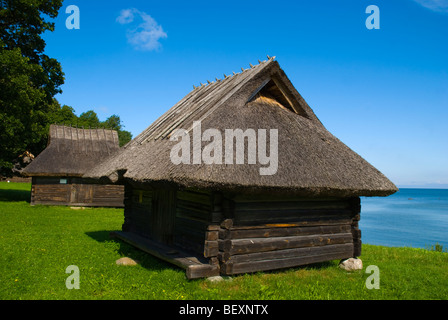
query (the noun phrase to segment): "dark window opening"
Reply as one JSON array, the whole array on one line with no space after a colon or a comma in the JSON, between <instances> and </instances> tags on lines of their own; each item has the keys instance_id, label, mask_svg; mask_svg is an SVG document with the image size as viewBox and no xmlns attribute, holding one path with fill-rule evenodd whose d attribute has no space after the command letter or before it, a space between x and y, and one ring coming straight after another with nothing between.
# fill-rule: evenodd
<instances>
[{"instance_id":1,"label":"dark window opening","mask_svg":"<svg viewBox=\"0 0 448 320\"><path fill-rule=\"evenodd\" d=\"M297 103L293 104L292 100L288 98L286 94L282 90L276 82L276 81L272 79L268 79L256 90L249 99L248 102L256 102L268 104L279 107L283 109L306 117L306 113L302 109Z\"/></svg>"}]
</instances>

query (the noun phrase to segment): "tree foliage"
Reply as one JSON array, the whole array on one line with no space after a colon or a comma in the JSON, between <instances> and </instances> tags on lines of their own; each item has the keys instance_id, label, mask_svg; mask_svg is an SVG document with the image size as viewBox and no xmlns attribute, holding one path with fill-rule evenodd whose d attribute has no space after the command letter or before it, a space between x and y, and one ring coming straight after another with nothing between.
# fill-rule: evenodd
<instances>
[{"instance_id":1,"label":"tree foliage","mask_svg":"<svg viewBox=\"0 0 448 320\"><path fill-rule=\"evenodd\" d=\"M79 117L75 114L75 110L71 107L66 105L58 106L51 116L51 122L57 124L70 126L87 129L90 128L103 128L107 129L116 130L118 134L119 140L119 145L122 146L128 142L132 139L132 135L130 132L123 129L124 127L120 118L118 115L113 115L109 117L104 121L100 121L95 111L91 110L81 113Z\"/></svg>"},{"instance_id":2,"label":"tree foliage","mask_svg":"<svg viewBox=\"0 0 448 320\"><path fill-rule=\"evenodd\" d=\"M64 75L60 63L55 59L49 57L44 53L45 43L41 36L46 31L53 31L55 26L52 20L56 18L64 0L0 0L0 173L5 174L12 168L17 158L27 150L37 156L46 146L48 137L49 125L53 123L66 124L87 128L103 127L117 130L121 146L132 138L130 132L123 130L120 118L115 114L102 123L95 112L91 110L83 113L78 117L73 108L65 105L61 107L55 97L59 93L64 82Z\"/></svg>"},{"instance_id":3,"label":"tree foliage","mask_svg":"<svg viewBox=\"0 0 448 320\"><path fill-rule=\"evenodd\" d=\"M0 167L11 168L16 157L26 150L36 153L40 151L45 144L45 133L51 113L55 111L54 95L61 92L60 86L64 83L64 76L61 66L57 60L51 58L44 54L45 42L41 37L42 32L54 30L54 24L49 20L56 17L59 9L62 5L62 0L0 0L0 130L1 134L0 143L1 147L0 160Z\"/></svg>"}]
</instances>

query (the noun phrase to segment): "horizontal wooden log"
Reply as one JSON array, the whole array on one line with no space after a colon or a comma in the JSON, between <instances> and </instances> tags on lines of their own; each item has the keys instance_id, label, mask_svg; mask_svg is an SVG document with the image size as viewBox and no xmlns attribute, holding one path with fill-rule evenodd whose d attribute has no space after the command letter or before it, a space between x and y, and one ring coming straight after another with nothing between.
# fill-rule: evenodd
<instances>
[{"instance_id":1,"label":"horizontal wooden log","mask_svg":"<svg viewBox=\"0 0 448 320\"><path fill-rule=\"evenodd\" d=\"M218 231L220 230L220 226L219 225L211 224L207 226L207 230L210 231Z\"/></svg>"},{"instance_id":2,"label":"horizontal wooden log","mask_svg":"<svg viewBox=\"0 0 448 320\"><path fill-rule=\"evenodd\" d=\"M218 276L220 273L220 269L219 265L214 264L212 265L208 265L202 264L204 265L191 265L187 267L186 271L186 275L189 280L193 279L209 277Z\"/></svg>"},{"instance_id":3,"label":"horizontal wooden log","mask_svg":"<svg viewBox=\"0 0 448 320\"><path fill-rule=\"evenodd\" d=\"M212 208L211 205L195 202L185 200L177 199L176 204L178 207L187 209L188 210L193 210L206 212L210 212Z\"/></svg>"},{"instance_id":4,"label":"horizontal wooden log","mask_svg":"<svg viewBox=\"0 0 448 320\"><path fill-rule=\"evenodd\" d=\"M218 266L220 265L219 260L217 256L208 258L209 260L209 264L212 265L218 265Z\"/></svg>"},{"instance_id":5,"label":"horizontal wooden log","mask_svg":"<svg viewBox=\"0 0 448 320\"><path fill-rule=\"evenodd\" d=\"M209 223L210 221L210 213L191 211L193 210L187 210L180 208L176 208L175 212L176 216L176 218L180 218L192 220L201 221L204 223Z\"/></svg>"},{"instance_id":6,"label":"horizontal wooden log","mask_svg":"<svg viewBox=\"0 0 448 320\"><path fill-rule=\"evenodd\" d=\"M225 275L229 275L255 272L280 269L300 266L315 263L340 259L350 258L352 256L348 250L347 252L343 252L329 253L318 255L311 255L289 258L281 259L263 260L246 262L236 263L229 262L221 265L221 274Z\"/></svg>"},{"instance_id":7,"label":"horizontal wooden log","mask_svg":"<svg viewBox=\"0 0 448 320\"><path fill-rule=\"evenodd\" d=\"M42 201L34 200L30 203L32 206L37 205L46 205L50 206L54 205L63 206L71 206L71 203L67 202L59 201Z\"/></svg>"},{"instance_id":8,"label":"horizontal wooden log","mask_svg":"<svg viewBox=\"0 0 448 320\"><path fill-rule=\"evenodd\" d=\"M270 221L274 222L291 221L318 220L349 218L353 216L352 212L348 209L319 209L315 210L307 209L299 210L269 210L257 211L235 212L235 224L240 224L249 222L256 223L257 221L266 223Z\"/></svg>"},{"instance_id":9,"label":"horizontal wooden log","mask_svg":"<svg viewBox=\"0 0 448 320\"><path fill-rule=\"evenodd\" d=\"M204 257L208 258L209 257L217 257L219 252L219 250L218 241L205 241L204 244Z\"/></svg>"},{"instance_id":10,"label":"horizontal wooden log","mask_svg":"<svg viewBox=\"0 0 448 320\"><path fill-rule=\"evenodd\" d=\"M263 195L262 199L258 196L243 194L237 194L232 197L232 199L235 203L248 202L283 202L287 201L300 202L307 202L311 201L316 202L339 201L340 198L331 197L307 198L299 198L296 196L292 196L280 197L277 195Z\"/></svg>"},{"instance_id":11,"label":"horizontal wooden log","mask_svg":"<svg viewBox=\"0 0 448 320\"><path fill-rule=\"evenodd\" d=\"M220 227L226 229L231 229L229 228L233 227L233 220L231 219L227 219L221 222Z\"/></svg>"},{"instance_id":12,"label":"horizontal wooden log","mask_svg":"<svg viewBox=\"0 0 448 320\"><path fill-rule=\"evenodd\" d=\"M205 234L205 240L212 241L217 241L219 238L219 231L215 230L217 231L207 231Z\"/></svg>"},{"instance_id":13,"label":"horizontal wooden log","mask_svg":"<svg viewBox=\"0 0 448 320\"><path fill-rule=\"evenodd\" d=\"M235 212L244 211L252 211L269 210L273 211L280 210L298 210L321 209L347 209L351 208L350 202L346 200L341 200L337 201L294 201L272 202L267 202L263 201L259 202L245 202L235 203Z\"/></svg>"},{"instance_id":14,"label":"horizontal wooden log","mask_svg":"<svg viewBox=\"0 0 448 320\"><path fill-rule=\"evenodd\" d=\"M288 227L311 226L336 225L342 225L351 224L353 220L348 216L335 216L331 218L309 217L301 216L290 220L280 221L275 219L256 221L258 220L250 221L236 221L232 227L234 229L251 229L277 227Z\"/></svg>"},{"instance_id":15,"label":"horizontal wooden log","mask_svg":"<svg viewBox=\"0 0 448 320\"><path fill-rule=\"evenodd\" d=\"M351 231L351 227L348 223L344 225L316 226L293 227L289 227L288 225L269 228L243 229L220 229L220 239L234 239L257 238L279 237L294 236L305 235L320 234L324 234L347 233Z\"/></svg>"},{"instance_id":16,"label":"horizontal wooden log","mask_svg":"<svg viewBox=\"0 0 448 320\"><path fill-rule=\"evenodd\" d=\"M176 217L182 217L180 218L199 220L205 222L210 222L210 213L208 212L202 212L191 210L187 210L182 208L176 207L175 212Z\"/></svg>"},{"instance_id":17,"label":"horizontal wooden log","mask_svg":"<svg viewBox=\"0 0 448 320\"><path fill-rule=\"evenodd\" d=\"M298 236L286 237L264 238L243 239L229 240L220 240L219 245L219 250L230 254L231 255L280 250L293 248L328 245L332 244L353 243L352 233L341 233L339 234L328 234L320 235Z\"/></svg>"},{"instance_id":18,"label":"horizontal wooden log","mask_svg":"<svg viewBox=\"0 0 448 320\"><path fill-rule=\"evenodd\" d=\"M96 202L88 203L84 202L78 203L73 203L71 202L67 204L68 206L79 207L123 207L123 203L119 202L114 202L109 201L105 202Z\"/></svg>"},{"instance_id":19,"label":"horizontal wooden log","mask_svg":"<svg viewBox=\"0 0 448 320\"><path fill-rule=\"evenodd\" d=\"M247 254L233 255L224 252L220 252L219 257L220 261L224 263L229 262L236 263L253 261L266 260L281 259L298 257L310 255L316 255L334 253L343 253L348 255L353 256L353 251L354 247L353 243L345 243L343 244L339 244L320 246L306 247L272 251L266 252L260 252Z\"/></svg>"},{"instance_id":20,"label":"horizontal wooden log","mask_svg":"<svg viewBox=\"0 0 448 320\"><path fill-rule=\"evenodd\" d=\"M70 203L67 198L61 197L45 197L37 196L34 198L34 202L37 204L43 204L43 205L47 204L51 205L53 203L58 203L62 204L63 203L67 205L71 204Z\"/></svg>"},{"instance_id":21,"label":"horizontal wooden log","mask_svg":"<svg viewBox=\"0 0 448 320\"><path fill-rule=\"evenodd\" d=\"M177 199L180 200L190 201L191 202L204 204L211 207L212 205L212 199L211 195L204 193L200 193L188 191L177 191Z\"/></svg>"}]
</instances>

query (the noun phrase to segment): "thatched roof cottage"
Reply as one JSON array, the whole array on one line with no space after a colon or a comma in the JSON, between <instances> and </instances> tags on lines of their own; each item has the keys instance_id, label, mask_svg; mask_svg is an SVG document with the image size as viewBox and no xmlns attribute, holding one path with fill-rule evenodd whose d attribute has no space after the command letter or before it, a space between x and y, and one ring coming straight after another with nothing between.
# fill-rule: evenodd
<instances>
[{"instance_id":1,"label":"thatched roof cottage","mask_svg":"<svg viewBox=\"0 0 448 320\"><path fill-rule=\"evenodd\" d=\"M83 206L94 206L123 207L124 187L120 185L91 183L82 177L85 172L117 152L119 148L118 134L115 130L97 129L84 129L58 125L51 125L49 135L47 147L22 171L22 175L32 177L31 204Z\"/></svg>"},{"instance_id":2,"label":"thatched roof cottage","mask_svg":"<svg viewBox=\"0 0 448 320\"><path fill-rule=\"evenodd\" d=\"M88 172L87 176L109 182L125 184L125 219L122 230L115 235L146 251L186 268L188 278L222 274L226 275L283 268L318 262L359 256L361 252L361 238L358 223L360 216L360 196L387 196L397 191L397 187L380 172L329 132L325 128L272 57L239 73L198 86L112 157Z\"/></svg>"}]
</instances>

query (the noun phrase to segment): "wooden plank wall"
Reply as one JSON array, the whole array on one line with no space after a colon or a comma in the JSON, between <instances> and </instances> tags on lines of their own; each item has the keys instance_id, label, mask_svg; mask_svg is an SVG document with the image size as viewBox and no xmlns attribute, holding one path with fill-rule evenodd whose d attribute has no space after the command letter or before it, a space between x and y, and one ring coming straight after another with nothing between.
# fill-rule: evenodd
<instances>
[{"instance_id":1,"label":"wooden plank wall","mask_svg":"<svg viewBox=\"0 0 448 320\"><path fill-rule=\"evenodd\" d=\"M221 274L228 275L278 269L303 265L313 263L359 256L361 247L360 232L358 226L360 207L360 198L338 199L270 199L266 197L254 198L228 197L219 193L203 192L192 190L163 191L131 190L126 189L125 221L122 231L130 231L175 247L185 249L200 259L206 258L210 265L219 266Z\"/></svg>"},{"instance_id":2,"label":"wooden plank wall","mask_svg":"<svg viewBox=\"0 0 448 320\"><path fill-rule=\"evenodd\" d=\"M353 237L357 232L357 218L359 221L359 198L353 199L299 199L284 201L253 199L236 199L233 203L233 217L222 222L219 234L219 258L221 265L221 273L227 275L284 268L331 260L347 258L355 256L355 250L358 239Z\"/></svg>"},{"instance_id":3,"label":"wooden plank wall","mask_svg":"<svg viewBox=\"0 0 448 320\"><path fill-rule=\"evenodd\" d=\"M152 191L135 189L129 186L126 190L125 197L125 220L123 226L123 231L132 232L159 242L183 249L195 255L200 259L207 258L214 265L218 265L218 247L219 227L221 212L219 202L212 193L189 190L179 190L159 189Z\"/></svg>"},{"instance_id":4,"label":"wooden plank wall","mask_svg":"<svg viewBox=\"0 0 448 320\"><path fill-rule=\"evenodd\" d=\"M169 189L160 189L153 191L152 214L150 218L150 233L153 239L162 243L170 245L174 243L174 233L176 209L176 194L175 190Z\"/></svg>"},{"instance_id":5,"label":"wooden plank wall","mask_svg":"<svg viewBox=\"0 0 448 320\"><path fill-rule=\"evenodd\" d=\"M61 184L59 178L33 177L31 197L31 204L58 205L85 206L116 207L123 207L124 191L124 186L118 185L85 184L81 179L63 178L68 180L66 184Z\"/></svg>"},{"instance_id":6,"label":"wooden plank wall","mask_svg":"<svg viewBox=\"0 0 448 320\"><path fill-rule=\"evenodd\" d=\"M208 230L211 223L211 214L213 206L212 197L210 193L186 190L179 190L177 193L175 231L174 243L179 246L199 254L203 255L206 248L206 233ZM217 226L215 231L219 230Z\"/></svg>"},{"instance_id":7,"label":"wooden plank wall","mask_svg":"<svg viewBox=\"0 0 448 320\"><path fill-rule=\"evenodd\" d=\"M149 230L150 221L152 212L153 192L149 190L141 190L135 189L131 187L126 186L125 191L125 196L124 223L122 227L122 231L132 232L148 238L151 236Z\"/></svg>"},{"instance_id":8,"label":"wooden plank wall","mask_svg":"<svg viewBox=\"0 0 448 320\"><path fill-rule=\"evenodd\" d=\"M67 205L70 201L70 193L71 189L70 185L66 184L59 184L59 179L49 179L33 177L32 179L31 198L31 205L39 204L60 205Z\"/></svg>"},{"instance_id":9,"label":"wooden plank wall","mask_svg":"<svg viewBox=\"0 0 448 320\"><path fill-rule=\"evenodd\" d=\"M150 239L166 244L172 245L174 241L176 209L176 190L166 189L149 190L139 189L128 186L125 193L125 211L124 209L125 220L123 226L123 231L133 232Z\"/></svg>"}]
</instances>

